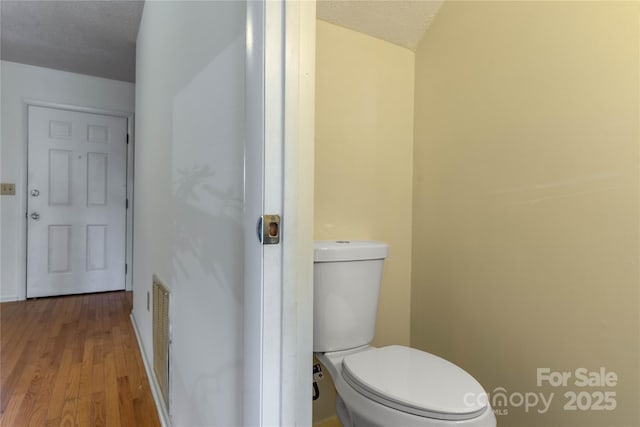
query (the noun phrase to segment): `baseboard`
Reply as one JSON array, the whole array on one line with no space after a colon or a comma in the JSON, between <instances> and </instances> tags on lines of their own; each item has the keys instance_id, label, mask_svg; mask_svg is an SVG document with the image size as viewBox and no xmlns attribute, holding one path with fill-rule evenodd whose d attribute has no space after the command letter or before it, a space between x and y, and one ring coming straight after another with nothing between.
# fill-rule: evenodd
<instances>
[{"instance_id":1,"label":"baseboard","mask_svg":"<svg viewBox=\"0 0 640 427\"><path fill-rule=\"evenodd\" d=\"M147 356L143 346L141 338L133 312L130 315L131 321L136 337L143 361L145 369L149 382L152 393L162 427L171 427L170 417L161 394L160 388L155 376L150 366L149 367Z\"/></svg>"},{"instance_id":2,"label":"baseboard","mask_svg":"<svg viewBox=\"0 0 640 427\"><path fill-rule=\"evenodd\" d=\"M6 296L0 296L0 303L6 302L10 302L17 301L19 300L17 295L10 295Z\"/></svg>"}]
</instances>

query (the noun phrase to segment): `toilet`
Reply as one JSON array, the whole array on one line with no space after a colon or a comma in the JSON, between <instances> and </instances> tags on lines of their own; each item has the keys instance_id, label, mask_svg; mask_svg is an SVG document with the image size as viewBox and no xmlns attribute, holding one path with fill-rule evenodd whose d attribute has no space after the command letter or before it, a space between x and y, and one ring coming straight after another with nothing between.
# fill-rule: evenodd
<instances>
[{"instance_id":1,"label":"toilet","mask_svg":"<svg viewBox=\"0 0 640 427\"><path fill-rule=\"evenodd\" d=\"M336 406L337 415L344 427L435 426L496 427L496 420L484 389L473 377L461 368L439 357L416 349L396 345L376 348L369 345L374 336L378 301L384 261L389 251L386 243L371 241L317 241L314 246L314 353L332 377L337 391Z\"/></svg>"}]
</instances>

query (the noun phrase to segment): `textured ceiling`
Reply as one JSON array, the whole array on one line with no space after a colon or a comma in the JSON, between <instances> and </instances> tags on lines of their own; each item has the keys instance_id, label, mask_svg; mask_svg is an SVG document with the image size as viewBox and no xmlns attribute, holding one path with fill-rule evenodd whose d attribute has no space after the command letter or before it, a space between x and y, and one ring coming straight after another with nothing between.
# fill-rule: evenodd
<instances>
[{"instance_id":1,"label":"textured ceiling","mask_svg":"<svg viewBox=\"0 0 640 427\"><path fill-rule=\"evenodd\" d=\"M47 0L43 1L23 0L0 0L0 58L5 60L131 82L135 81L135 44L144 2L140 0L70 0ZM358 31L393 43L414 50L434 17L443 0L317 0L317 15L320 19Z\"/></svg>"},{"instance_id":2,"label":"textured ceiling","mask_svg":"<svg viewBox=\"0 0 640 427\"><path fill-rule=\"evenodd\" d=\"M135 81L135 44L143 6L143 1L54 1L0 0L0 57L4 60L34 65L130 82Z\"/></svg>"},{"instance_id":3,"label":"textured ceiling","mask_svg":"<svg viewBox=\"0 0 640 427\"><path fill-rule=\"evenodd\" d=\"M399 0L317 0L317 18L379 38L415 51L417 46L444 0L419 0L415 1Z\"/></svg>"}]
</instances>

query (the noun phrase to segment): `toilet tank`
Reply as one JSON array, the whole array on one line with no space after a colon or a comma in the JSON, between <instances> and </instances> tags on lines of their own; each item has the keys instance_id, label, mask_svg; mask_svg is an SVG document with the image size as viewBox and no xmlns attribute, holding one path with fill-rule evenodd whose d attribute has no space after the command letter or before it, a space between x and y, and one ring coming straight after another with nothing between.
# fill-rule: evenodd
<instances>
[{"instance_id":1,"label":"toilet tank","mask_svg":"<svg viewBox=\"0 0 640 427\"><path fill-rule=\"evenodd\" d=\"M388 253L388 245L382 242L370 241L316 241L314 248L314 352L328 352L351 349L370 343L374 337L378 302L384 261Z\"/></svg>"}]
</instances>

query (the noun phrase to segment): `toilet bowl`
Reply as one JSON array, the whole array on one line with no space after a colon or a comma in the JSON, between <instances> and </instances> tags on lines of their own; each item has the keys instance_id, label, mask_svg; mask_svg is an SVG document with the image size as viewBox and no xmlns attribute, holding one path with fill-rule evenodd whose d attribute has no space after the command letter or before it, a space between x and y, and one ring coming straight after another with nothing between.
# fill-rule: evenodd
<instances>
[{"instance_id":1,"label":"toilet bowl","mask_svg":"<svg viewBox=\"0 0 640 427\"><path fill-rule=\"evenodd\" d=\"M383 263L388 251L386 244L372 241L321 241L315 243L314 260L314 353L333 379L337 393L336 412L344 427L431 426L451 426L496 427L496 420L482 386L469 374L459 367L437 356L412 348L397 345L377 348L369 345L375 332L375 321Z\"/></svg>"}]
</instances>

